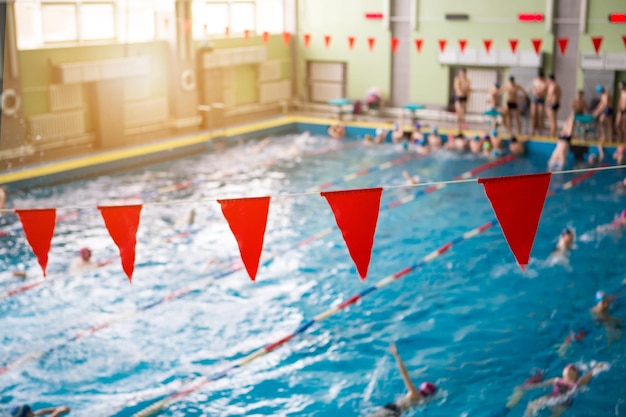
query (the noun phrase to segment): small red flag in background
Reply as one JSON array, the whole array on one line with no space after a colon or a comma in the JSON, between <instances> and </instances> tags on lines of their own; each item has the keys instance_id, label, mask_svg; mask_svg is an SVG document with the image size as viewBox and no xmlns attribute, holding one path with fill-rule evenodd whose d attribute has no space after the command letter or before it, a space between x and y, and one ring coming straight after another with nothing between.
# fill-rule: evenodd
<instances>
[{"instance_id":1,"label":"small red flag in background","mask_svg":"<svg viewBox=\"0 0 626 417\"><path fill-rule=\"evenodd\" d=\"M598 54L602 44L603 38L602 36L597 36L595 37L591 37L591 39L594 49L595 53Z\"/></svg>"},{"instance_id":2,"label":"small red flag in background","mask_svg":"<svg viewBox=\"0 0 626 417\"><path fill-rule=\"evenodd\" d=\"M622 35L622 39L624 46L625 50L626 48L626 35Z\"/></svg>"},{"instance_id":3,"label":"small red flag in background","mask_svg":"<svg viewBox=\"0 0 626 417\"><path fill-rule=\"evenodd\" d=\"M484 39L483 42L485 49L485 50L489 55L492 44L492 40L490 39Z\"/></svg>"},{"instance_id":4,"label":"small red flag in background","mask_svg":"<svg viewBox=\"0 0 626 417\"><path fill-rule=\"evenodd\" d=\"M380 205L380 200L382 192L382 188L324 192L320 195L326 198L333 212L338 226L341 231L350 255L355 264L361 279L365 279L369 266Z\"/></svg>"},{"instance_id":5,"label":"small red flag in background","mask_svg":"<svg viewBox=\"0 0 626 417\"><path fill-rule=\"evenodd\" d=\"M221 207L222 211L237 242L242 260L251 280L255 280L261 255L266 227L270 201L270 197L259 197L255 198L243 198L239 199L217 200Z\"/></svg>"},{"instance_id":6,"label":"small red flag in background","mask_svg":"<svg viewBox=\"0 0 626 417\"><path fill-rule=\"evenodd\" d=\"M350 50L352 50L354 46L355 41L355 37L351 36L349 38L348 36L348 41Z\"/></svg>"},{"instance_id":7,"label":"small red flag in background","mask_svg":"<svg viewBox=\"0 0 626 417\"><path fill-rule=\"evenodd\" d=\"M306 48L308 48L310 43L311 35L307 33L306 32L303 36L304 44Z\"/></svg>"},{"instance_id":8,"label":"small red flag in background","mask_svg":"<svg viewBox=\"0 0 626 417\"><path fill-rule=\"evenodd\" d=\"M399 43L399 39L397 38L392 38L391 41L392 52L395 53L396 53Z\"/></svg>"},{"instance_id":9,"label":"small red flag in background","mask_svg":"<svg viewBox=\"0 0 626 417\"><path fill-rule=\"evenodd\" d=\"M324 35L324 43L326 48L328 48L330 44L331 40L331 35Z\"/></svg>"},{"instance_id":10,"label":"small red flag in background","mask_svg":"<svg viewBox=\"0 0 626 417\"><path fill-rule=\"evenodd\" d=\"M55 226L56 216L56 209L35 209L29 210L16 209L14 211L17 215L22 225L26 238L36 257L45 277L50 248Z\"/></svg>"},{"instance_id":11,"label":"small red flag in background","mask_svg":"<svg viewBox=\"0 0 626 417\"><path fill-rule=\"evenodd\" d=\"M565 55L569 39L567 38L557 38L557 42L561 55Z\"/></svg>"},{"instance_id":12,"label":"small red flag in background","mask_svg":"<svg viewBox=\"0 0 626 417\"><path fill-rule=\"evenodd\" d=\"M119 249L123 269L127 276L131 283L134 270L136 241L136 235L140 220L140 213L143 205L130 205L128 206L98 206L109 234Z\"/></svg>"},{"instance_id":13,"label":"small red flag in background","mask_svg":"<svg viewBox=\"0 0 626 417\"><path fill-rule=\"evenodd\" d=\"M371 37L367 39L370 51L373 51L374 46L375 42L375 38Z\"/></svg>"},{"instance_id":14,"label":"small red flag in background","mask_svg":"<svg viewBox=\"0 0 626 417\"><path fill-rule=\"evenodd\" d=\"M282 38L283 36L283 42L285 46L288 46L291 38L291 33L287 32L283 32Z\"/></svg>"},{"instance_id":15,"label":"small red flag in background","mask_svg":"<svg viewBox=\"0 0 626 417\"><path fill-rule=\"evenodd\" d=\"M531 39L532 44L535 52L539 55L540 51L542 43L542 39Z\"/></svg>"},{"instance_id":16,"label":"small red flag in background","mask_svg":"<svg viewBox=\"0 0 626 417\"><path fill-rule=\"evenodd\" d=\"M467 43L468 41L465 39L461 39L457 42L459 43L459 48L462 54L463 52L464 54L465 47L466 49Z\"/></svg>"},{"instance_id":17,"label":"small red flag in background","mask_svg":"<svg viewBox=\"0 0 626 417\"><path fill-rule=\"evenodd\" d=\"M519 41L516 39L509 39L509 42L511 50L511 51L514 55L516 52Z\"/></svg>"},{"instance_id":18,"label":"small red flag in background","mask_svg":"<svg viewBox=\"0 0 626 417\"><path fill-rule=\"evenodd\" d=\"M265 31L262 35L262 39L264 44L267 44L269 40L269 32ZM284 35L283 36L284 38Z\"/></svg>"},{"instance_id":19,"label":"small red flag in background","mask_svg":"<svg viewBox=\"0 0 626 417\"><path fill-rule=\"evenodd\" d=\"M447 41L443 39L440 39L439 41L438 39L438 43L441 54L442 53L444 52L446 47Z\"/></svg>"},{"instance_id":20,"label":"small red flag in background","mask_svg":"<svg viewBox=\"0 0 626 417\"><path fill-rule=\"evenodd\" d=\"M225 37L228 38L229 38L230 33L230 29L227 25L227 27L225 27Z\"/></svg>"},{"instance_id":21,"label":"small red flag in background","mask_svg":"<svg viewBox=\"0 0 626 417\"><path fill-rule=\"evenodd\" d=\"M249 40L250 32L250 30L244 30L244 40L247 41Z\"/></svg>"},{"instance_id":22,"label":"small red flag in background","mask_svg":"<svg viewBox=\"0 0 626 417\"><path fill-rule=\"evenodd\" d=\"M182 25L184 33L188 33L190 29L191 25L190 20L186 19L185 18L182 22Z\"/></svg>"},{"instance_id":23,"label":"small red flag in background","mask_svg":"<svg viewBox=\"0 0 626 417\"><path fill-rule=\"evenodd\" d=\"M422 48L423 44L423 39L415 39L415 45L418 53L421 53Z\"/></svg>"},{"instance_id":24,"label":"small red flag in background","mask_svg":"<svg viewBox=\"0 0 626 417\"><path fill-rule=\"evenodd\" d=\"M551 173L538 174L491 178L481 178L477 181L483 185L486 193L501 227L506 240L522 270L524 270L528 262L550 182Z\"/></svg>"}]
</instances>

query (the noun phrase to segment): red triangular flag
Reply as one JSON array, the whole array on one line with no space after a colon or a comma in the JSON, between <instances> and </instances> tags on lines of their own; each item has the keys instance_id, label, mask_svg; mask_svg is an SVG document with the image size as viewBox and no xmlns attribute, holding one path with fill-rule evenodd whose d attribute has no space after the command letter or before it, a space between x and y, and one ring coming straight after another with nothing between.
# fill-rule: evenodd
<instances>
[{"instance_id":1,"label":"red triangular flag","mask_svg":"<svg viewBox=\"0 0 626 417\"><path fill-rule=\"evenodd\" d=\"M225 38L229 38L230 30L230 29L227 25L225 28Z\"/></svg>"},{"instance_id":2,"label":"red triangular flag","mask_svg":"<svg viewBox=\"0 0 626 417\"><path fill-rule=\"evenodd\" d=\"M247 41L249 40L250 30L244 30L244 40Z\"/></svg>"},{"instance_id":3,"label":"red triangular flag","mask_svg":"<svg viewBox=\"0 0 626 417\"><path fill-rule=\"evenodd\" d=\"M595 52L598 54L602 44L603 38L602 36L594 36L596 37L591 37L591 41L592 41Z\"/></svg>"},{"instance_id":4,"label":"red triangular flag","mask_svg":"<svg viewBox=\"0 0 626 417\"><path fill-rule=\"evenodd\" d=\"M378 216L382 188L323 192L320 194L326 198L334 214L338 226L341 231L351 257L355 264L361 279L365 279L369 266Z\"/></svg>"},{"instance_id":5,"label":"red triangular flag","mask_svg":"<svg viewBox=\"0 0 626 417\"><path fill-rule=\"evenodd\" d=\"M485 50L489 55L490 51L492 44L492 40L490 39L484 39L483 42L485 49Z\"/></svg>"},{"instance_id":6,"label":"red triangular flag","mask_svg":"<svg viewBox=\"0 0 626 417\"><path fill-rule=\"evenodd\" d=\"M373 51L374 46L375 42L375 38L370 37L370 38L367 39L370 51Z\"/></svg>"},{"instance_id":7,"label":"red triangular flag","mask_svg":"<svg viewBox=\"0 0 626 417\"><path fill-rule=\"evenodd\" d=\"M55 226L56 216L56 209L34 209L30 210L26 209L17 209L13 211L18 215L27 240L37 258L38 262L42 269L45 278L46 272L48 257Z\"/></svg>"},{"instance_id":8,"label":"red triangular flag","mask_svg":"<svg viewBox=\"0 0 626 417\"><path fill-rule=\"evenodd\" d=\"M557 38L557 44L558 44L561 55L565 55L565 51L566 51L569 39L567 38Z\"/></svg>"},{"instance_id":9,"label":"red triangular flag","mask_svg":"<svg viewBox=\"0 0 626 417\"><path fill-rule=\"evenodd\" d=\"M458 40L459 46L461 53L464 53L464 51L466 47L468 41L465 39L460 39Z\"/></svg>"},{"instance_id":10,"label":"red triangular flag","mask_svg":"<svg viewBox=\"0 0 626 417\"><path fill-rule=\"evenodd\" d=\"M270 197L259 197L255 198L247 198L223 200L217 200L221 207L222 211L237 242L242 260L250 278L254 281L256 276L262 250L266 226L269 207Z\"/></svg>"},{"instance_id":11,"label":"red triangular flag","mask_svg":"<svg viewBox=\"0 0 626 417\"><path fill-rule=\"evenodd\" d=\"M98 206L109 234L119 249L123 269L131 283L134 269L135 259L136 235L139 224L142 205L131 205L127 206Z\"/></svg>"},{"instance_id":12,"label":"red triangular flag","mask_svg":"<svg viewBox=\"0 0 626 417\"><path fill-rule=\"evenodd\" d=\"M421 53L421 51L423 44L423 39L415 39L415 45L418 53Z\"/></svg>"},{"instance_id":13,"label":"red triangular flag","mask_svg":"<svg viewBox=\"0 0 626 417\"><path fill-rule=\"evenodd\" d=\"M331 39L331 35L324 35L324 43L326 48L328 48L330 44Z\"/></svg>"},{"instance_id":14,"label":"red triangular flag","mask_svg":"<svg viewBox=\"0 0 626 417\"><path fill-rule=\"evenodd\" d=\"M395 53L396 53L399 43L399 39L397 38L392 38L391 41L392 52Z\"/></svg>"},{"instance_id":15,"label":"red triangular flag","mask_svg":"<svg viewBox=\"0 0 626 417\"><path fill-rule=\"evenodd\" d=\"M543 39L531 39L532 44L536 54L539 54L541 48L542 40Z\"/></svg>"},{"instance_id":16,"label":"red triangular flag","mask_svg":"<svg viewBox=\"0 0 626 417\"><path fill-rule=\"evenodd\" d=\"M442 39L441 38L438 42L439 48L441 53L443 53L446 47L446 45L447 41Z\"/></svg>"},{"instance_id":17,"label":"red triangular flag","mask_svg":"<svg viewBox=\"0 0 626 417\"><path fill-rule=\"evenodd\" d=\"M551 173L535 174L493 178L481 178L477 181L484 185L484 189L499 222L506 240L522 270L527 265L541 214L551 178Z\"/></svg>"},{"instance_id":18,"label":"red triangular flag","mask_svg":"<svg viewBox=\"0 0 626 417\"><path fill-rule=\"evenodd\" d=\"M269 40L269 32L265 31L262 35L262 39L264 44L267 44Z\"/></svg>"},{"instance_id":19,"label":"red triangular flag","mask_svg":"<svg viewBox=\"0 0 626 417\"><path fill-rule=\"evenodd\" d=\"M352 50L354 46L355 41L355 37L351 36L349 38L348 36L348 41L350 50Z\"/></svg>"},{"instance_id":20,"label":"red triangular flag","mask_svg":"<svg viewBox=\"0 0 626 417\"><path fill-rule=\"evenodd\" d=\"M509 42L511 50L511 51L514 55L516 52L519 41L516 39L509 39Z\"/></svg>"},{"instance_id":21,"label":"red triangular flag","mask_svg":"<svg viewBox=\"0 0 626 417\"><path fill-rule=\"evenodd\" d=\"M626 35L622 35L622 40L625 48L626 50Z\"/></svg>"},{"instance_id":22,"label":"red triangular flag","mask_svg":"<svg viewBox=\"0 0 626 417\"><path fill-rule=\"evenodd\" d=\"M283 36L283 42L285 46L288 46L290 41L291 35L291 33L287 32L283 32L282 38Z\"/></svg>"},{"instance_id":23,"label":"red triangular flag","mask_svg":"<svg viewBox=\"0 0 626 417\"><path fill-rule=\"evenodd\" d=\"M305 47L308 48L310 43L311 35L307 33L306 32L303 36L304 42Z\"/></svg>"}]
</instances>

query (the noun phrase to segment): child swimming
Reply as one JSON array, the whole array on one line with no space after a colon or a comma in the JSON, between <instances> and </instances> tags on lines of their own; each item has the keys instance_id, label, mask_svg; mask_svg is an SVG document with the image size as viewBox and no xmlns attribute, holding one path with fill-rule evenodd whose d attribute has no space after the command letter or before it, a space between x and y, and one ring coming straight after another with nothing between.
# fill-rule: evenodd
<instances>
[{"instance_id":1,"label":"child swimming","mask_svg":"<svg viewBox=\"0 0 626 417\"><path fill-rule=\"evenodd\" d=\"M598 291L596 294L596 305L590 309L590 312L594 318L596 320L604 326L606 332L608 345L614 340L621 338L621 320L609 314L609 309L611 302L611 297L602 291Z\"/></svg>"}]
</instances>

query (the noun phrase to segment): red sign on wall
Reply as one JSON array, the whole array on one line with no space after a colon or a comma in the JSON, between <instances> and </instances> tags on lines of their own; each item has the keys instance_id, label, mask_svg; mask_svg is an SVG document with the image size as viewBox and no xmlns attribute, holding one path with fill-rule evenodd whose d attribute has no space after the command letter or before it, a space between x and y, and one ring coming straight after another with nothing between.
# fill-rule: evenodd
<instances>
[{"instance_id":1,"label":"red sign on wall","mask_svg":"<svg viewBox=\"0 0 626 417\"><path fill-rule=\"evenodd\" d=\"M366 19L371 20L382 20L383 18L383 13L366 13L365 16Z\"/></svg>"}]
</instances>

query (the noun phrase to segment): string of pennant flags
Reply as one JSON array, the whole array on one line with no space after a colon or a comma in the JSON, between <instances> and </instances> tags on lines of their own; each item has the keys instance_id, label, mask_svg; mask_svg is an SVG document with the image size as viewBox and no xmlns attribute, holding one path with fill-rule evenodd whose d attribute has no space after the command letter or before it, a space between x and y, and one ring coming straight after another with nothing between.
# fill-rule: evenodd
<instances>
[{"instance_id":1,"label":"string of pennant flags","mask_svg":"<svg viewBox=\"0 0 626 417\"><path fill-rule=\"evenodd\" d=\"M534 174L472 179L459 179L445 183L477 182L481 184L499 222L506 241L522 271L527 264L548 189L552 173ZM344 239L347 249L361 279L366 279L371 257L380 206L381 195L384 189L416 186L403 184L403 186L381 187L319 192L320 196L326 199ZM222 213L237 243L242 262L251 280L256 278L263 247L271 196L217 199ZM143 204L97 206L108 232L119 251L122 268L131 283L135 262L136 236L140 222L140 216ZM36 257L45 278L49 253L56 223L56 207L35 209L13 209L22 226L27 241ZM558 172L559 174L574 172L594 172L598 170L624 168L621 166L604 167ZM419 184L432 187L438 183Z\"/></svg>"}]
</instances>

